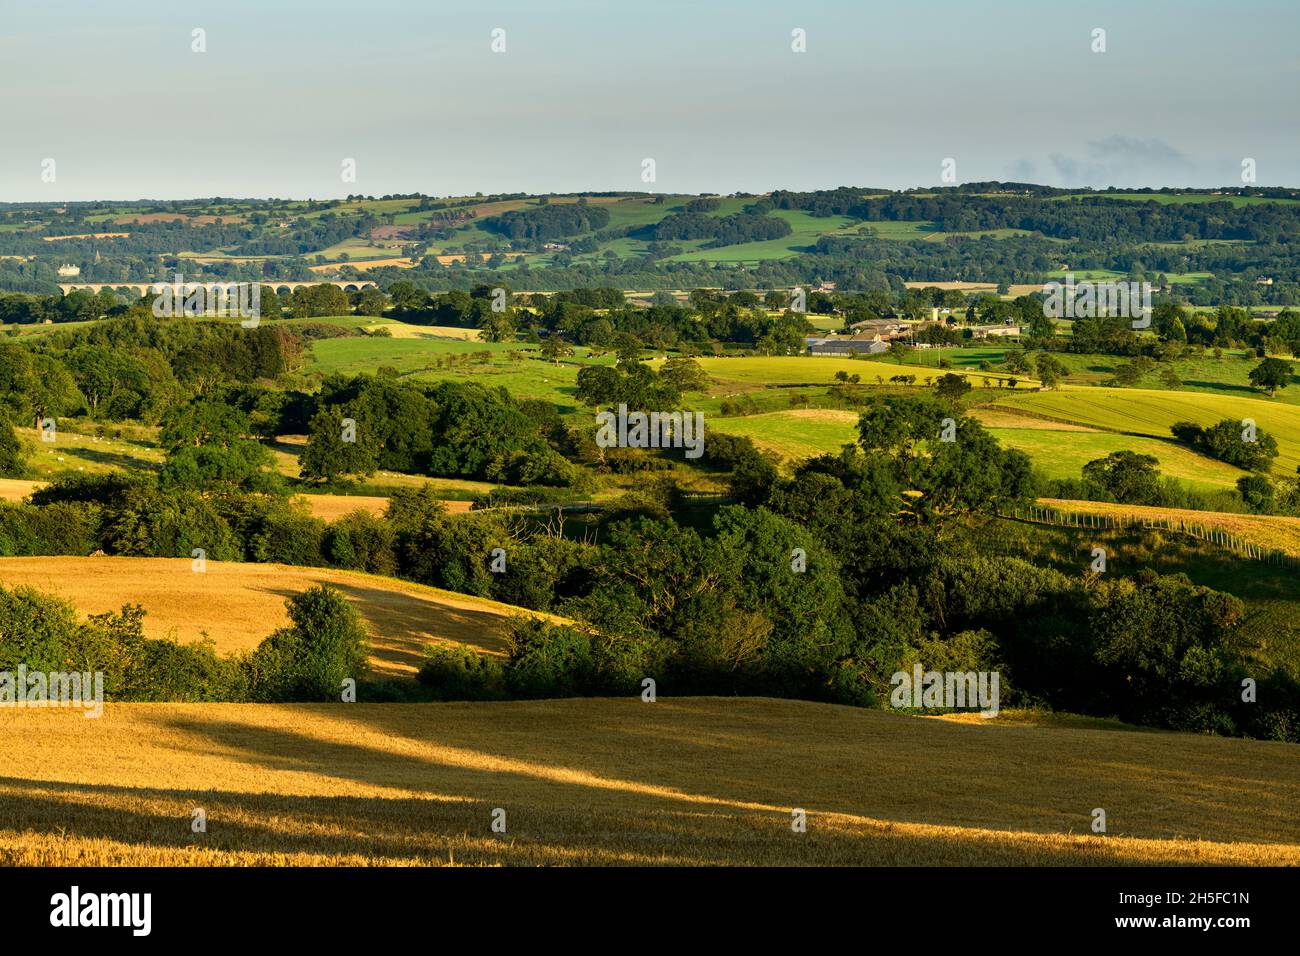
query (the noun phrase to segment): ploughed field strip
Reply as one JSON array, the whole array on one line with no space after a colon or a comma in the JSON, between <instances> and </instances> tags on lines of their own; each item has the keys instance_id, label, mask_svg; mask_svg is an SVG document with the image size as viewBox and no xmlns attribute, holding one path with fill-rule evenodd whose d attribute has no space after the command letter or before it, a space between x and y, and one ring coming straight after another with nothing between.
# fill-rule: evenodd
<instances>
[{"instance_id":1,"label":"ploughed field strip","mask_svg":"<svg viewBox=\"0 0 1300 956\"><path fill-rule=\"evenodd\" d=\"M489 703L368 705L109 704L98 720L71 709L0 709L0 737L9 768L0 780L0 864L754 864L1300 864L1300 756L1283 744L1182 734L1033 724L1011 719L952 721L788 700L713 698L661 698L651 705L637 698ZM1107 812L1108 834L1091 833L1092 810ZM191 832L191 814L200 807L206 813L207 833ZM807 813L807 833L792 831L792 810ZM505 810L506 833L492 833L496 808Z\"/></svg>"},{"instance_id":2,"label":"ploughed field strip","mask_svg":"<svg viewBox=\"0 0 1300 956\"><path fill-rule=\"evenodd\" d=\"M95 556L0 558L0 585L11 588L25 585L60 596L85 614L115 611L125 604L139 603L145 608L144 631L153 638L171 638L184 643L210 637L222 653L250 651L276 628L289 624L284 601L318 584L329 584L340 590L360 613L368 627L373 648L372 665L379 676L409 675L418 669L422 648L429 643L457 643L493 653L504 653L506 628L512 615L545 616L521 608L386 577L330 569L207 561L204 572L195 572L191 560Z\"/></svg>"}]
</instances>

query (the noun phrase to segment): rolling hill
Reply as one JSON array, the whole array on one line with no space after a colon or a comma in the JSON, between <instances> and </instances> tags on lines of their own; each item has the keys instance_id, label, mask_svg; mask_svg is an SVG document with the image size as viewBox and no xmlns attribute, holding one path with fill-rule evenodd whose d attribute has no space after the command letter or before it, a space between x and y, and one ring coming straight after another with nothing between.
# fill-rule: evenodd
<instances>
[{"instance_id":1,"label":"rolling hill","mask_svg":"<svg viewBox=\"0 0 1300 956\"><path fill-rule=\"evenodd\" d=\"M222 654L250 650L275 629L289 623L283 602L288 598L318 584L329 584L342 591L369 626L373 648L372 665L378 676L410 675L418 668L422 646L432 643L462 643L493 654L504 652L506 627L512 615L537 615L531 611L480 598L375 575L329 569L207 561L205 572L195 573L188 558L96 557L0 558L0 584L10 588L25 585L60 596L85 614L115 611L126 603L139 603L147 612L144 624L147 636L189 642L209 636Z\"/></svg>"},{"instance_id":2,"label":"rolling hill","mask_svg":"<svg viewBox=\"0 0 1300 956\"><path fill-rule=\"evenodd\" d=\"M1300 463L1300 407L1265 400L1197 392L1180 392L1156 390L1087 388L1067 385L1057 390L999 396L995 405L1040 415L1045 418L1084 425L1108 431L1167 439L1171 437L1170 426L1183 419L1206 427L1226 418L1254 420L1258 427L1276 438L1280 450L1273 471L1283 474L1293 474Z\"/></svg>"}]
</instances>

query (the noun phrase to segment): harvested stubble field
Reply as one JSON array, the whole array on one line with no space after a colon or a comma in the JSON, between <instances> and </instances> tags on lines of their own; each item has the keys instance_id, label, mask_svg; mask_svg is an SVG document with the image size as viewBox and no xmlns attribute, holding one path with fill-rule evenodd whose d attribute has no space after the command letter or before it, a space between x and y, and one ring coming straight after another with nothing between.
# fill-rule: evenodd
<instances>
[{"instance_id":1,"label":"harvested stubble field","mask_svg":"<svg viewBox=\"0 0 1300 956\"><path fill-rule=\"evenodd\" d=\"M328 522L332 522L352 512L359 511L375 516L381 516L386 512L389 502L388 498L377 496L345 495L304 495L300 497L305 501L310 514L314 517Z\"/></svg>"},{"instance_id":2,"label":"harvested stubble field","mask_svg":"<svg viewBox=\"0 0 1300 956\"><path fill-rule=\"evenodd\" d=\"M828 864L1300 864L1300 758L1289 745L1178 734L1026 724L1010 720L955 722L786 700L661 697L657 703L611 699L494 703L348 705L109 704L98 720L71 710L0 710L0 733L10 770L0 782L0 864L164 865L459 864ZM1094 807L1107 809L1108 835L1090 832ZM493 808L506 810L506 834L490 832ZM807 811L807 833L792 832L793 808ZM191 812L206 811L207 833L191 833Z\"/></svg>"},{"instance_id":3,"label":"harvested stubble field","mask_svg":"<svg viewBox=\"0 0 1300 956\"><path fill-rule=\"evenodd\" d=\"M512 615L537 615L521 608L386 577L329 569L207 561L203 573L193 572L190 559L99 557L32 557L0 558L0 586L28 586L63 597L83 614L117 611L123 604L138 603L148 612L143 623L147 636L189 643L209 636L222 654L251 650L275 629L288 624L285 600L317 584L329 584L342 591L367 623L373 646L372 665L379 676L411 675L418 668L424 644L459 643L493 653L504 653L506 628Z\"/></svg>"},{"instance_id":4,"label":"harvested stubble field","mask_svg":"<svg viewBox=\"0 0 1300 956\"><path fill-rule=\"evenodd\" d=\"M332 522L352 512L360 511L376 516L381 516L386 512L390 499L382 496L311 494L301 496L312 516L327 522ZM470 509L472 502L460 500L444 500L443 504L449 514L466 514Z\"/></svg>"},{"instance_id":5,"label":"harvested stubble field","mask_svg":"<svg viewBox=\"0 0 1300 956\"><path fill-rule=\"evenodd\" d=\"M7 501L20 501L46 483L19 479L0 479L0 500Z\"/></svg>"}]
</instances>

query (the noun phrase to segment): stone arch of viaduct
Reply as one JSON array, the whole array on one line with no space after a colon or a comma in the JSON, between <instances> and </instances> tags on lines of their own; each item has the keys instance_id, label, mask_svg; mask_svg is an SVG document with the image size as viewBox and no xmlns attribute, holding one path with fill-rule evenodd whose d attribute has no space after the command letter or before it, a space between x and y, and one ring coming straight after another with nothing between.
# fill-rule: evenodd
<instances>
[{"instance_id":1,"label":"stone arch of viaduct","mask_svg":"<svg viewBox=\"0 0 1300 956\"><path fill-rule=\"evenodd\" d=\"M210 288L232 289L237 286L238 282L131 282L109 283L78 283L58 284L64 296L73 291L82 290L97 293L103 289L117 290L122 289L134 290L141 298L151 293L161 292L165 288L171 288L174 293L178 291L187 292L201 287ZM367 280L300 281L266 280L255 283L261 286L274 289L277 294L290 294L297 288L328 284L349 292L377 286L376 282Z\"/></svg>"}]
</instances>

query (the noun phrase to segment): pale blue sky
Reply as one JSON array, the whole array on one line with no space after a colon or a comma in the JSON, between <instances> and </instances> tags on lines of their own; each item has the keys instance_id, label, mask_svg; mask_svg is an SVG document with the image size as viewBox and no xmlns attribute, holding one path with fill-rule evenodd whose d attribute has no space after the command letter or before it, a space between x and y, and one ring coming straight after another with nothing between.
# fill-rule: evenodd
<instances>
[{"instance_id":1,"label":"pale blue sky","mask_svg":"<svg viewBox=\"0 0 1300 956\"><path fill-rule=\"evenodd\" d=\"M1242 157L1257 159L1259 184L1299 186L1300 1L1285 0L1124 0L1112 2L925 0L910 3L836 0L426 0L212 0L0 0L0 201L252 196L317 197L421 191L433 194L594 189L728 192L852 185L903 187L937 184L943 158L956 158L958 180L1017 179L1060 185L1218 185L1239 183ZM639 178L643 157L656 159L658 181L649 188ZM191 53L191 29L207 30L207 53ZM807 53L791 53L791 29L807 31ZM507 52L490 52L491 30L505 28ZM1095 27L1106 29L1107 53L1089 50ZM356 183L340 181L340 162L357 161ZM41 161L56 160L56 182L41 182Z\"/></svg>"}]
</instances>

